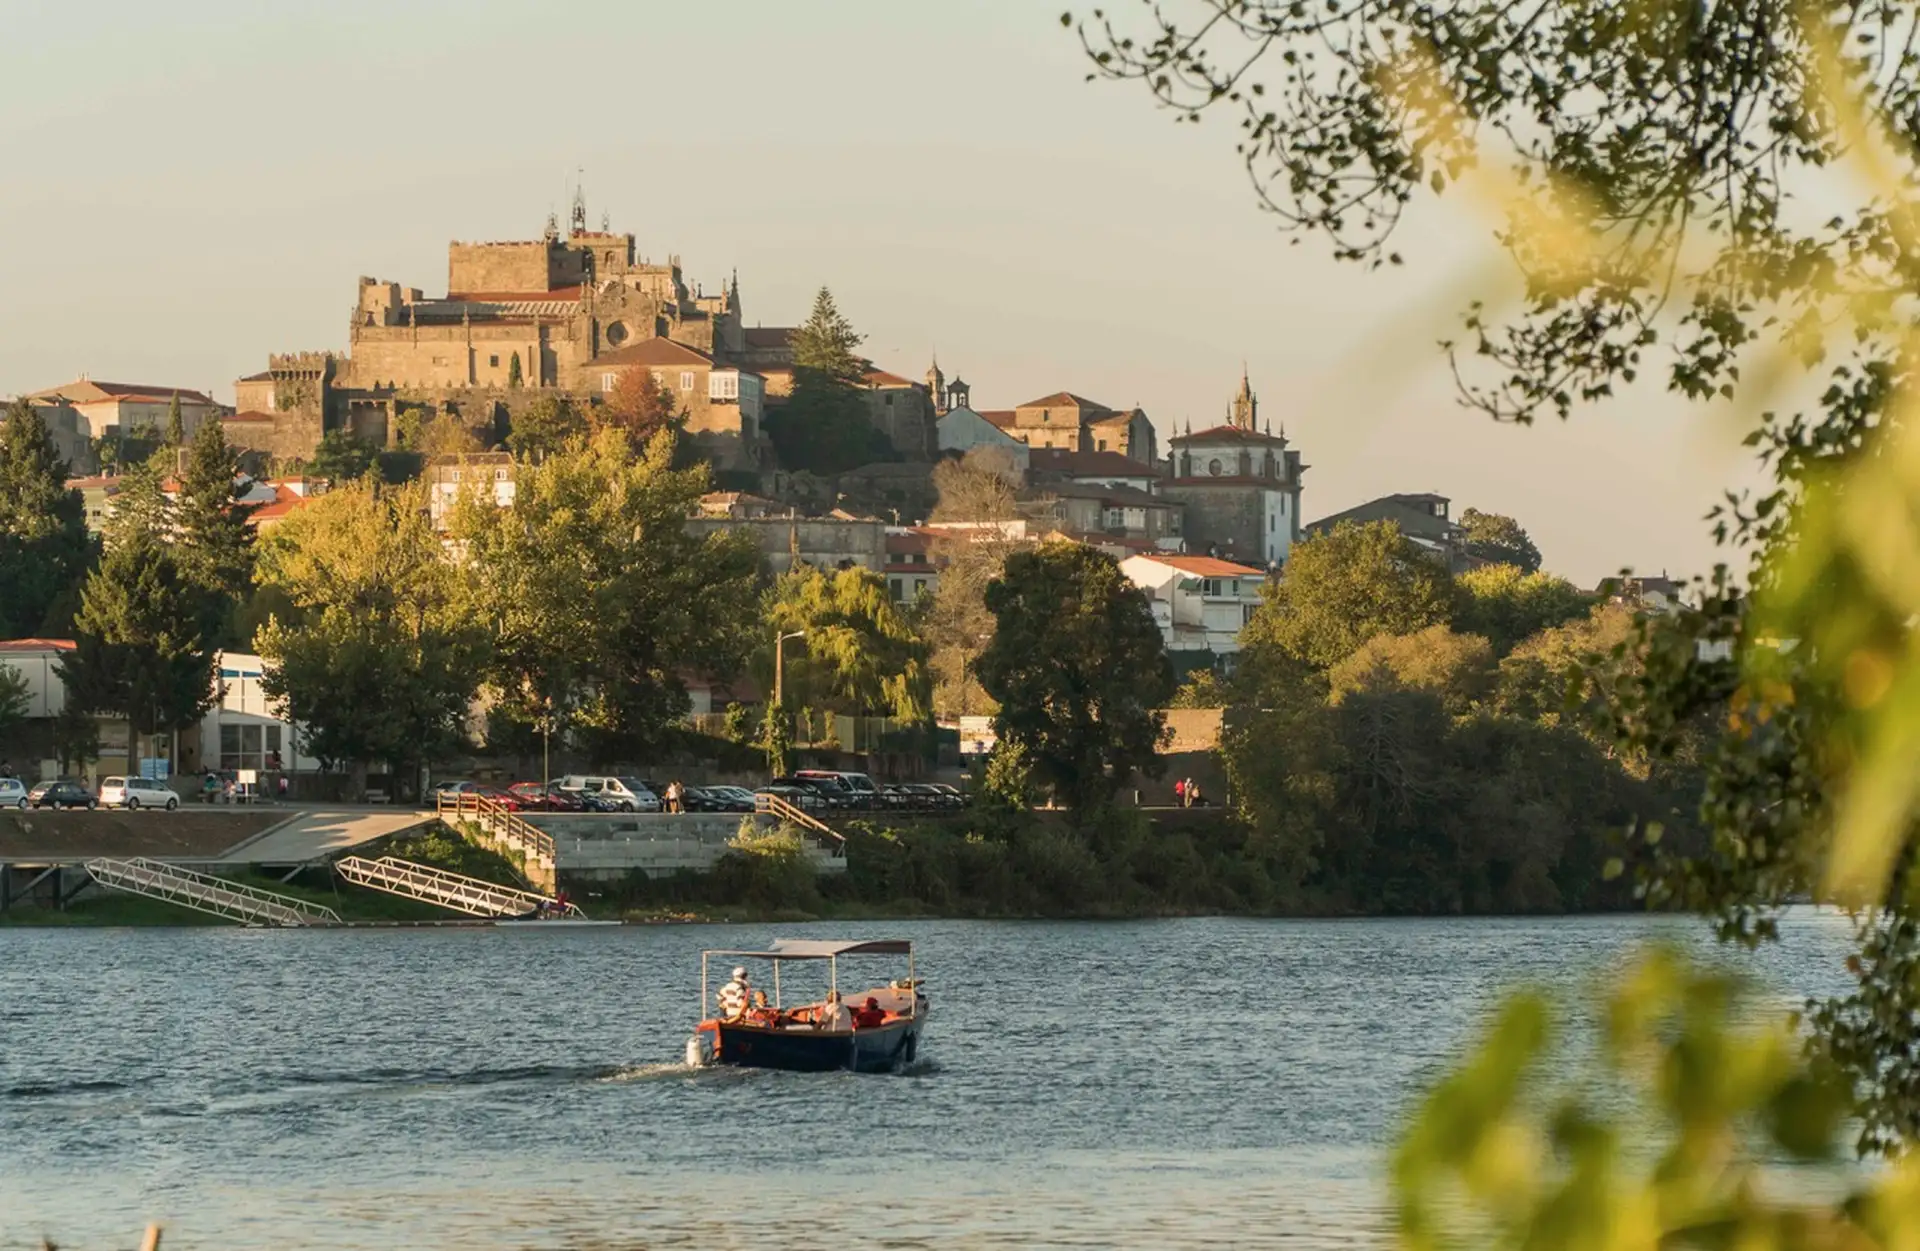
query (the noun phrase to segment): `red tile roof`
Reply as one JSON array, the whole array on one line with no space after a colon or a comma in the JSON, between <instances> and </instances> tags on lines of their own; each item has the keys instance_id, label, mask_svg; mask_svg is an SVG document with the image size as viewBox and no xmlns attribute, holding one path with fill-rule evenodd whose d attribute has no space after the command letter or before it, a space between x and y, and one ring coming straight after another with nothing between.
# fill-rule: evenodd
<instances>
[{"instance_id":1,"label":"red tile roof","mask_svg":"<svg viewBox=\"0 0 1920 1251\"><path fill-rule=\"evenodd\" d=\"M654 337L602 354L594 358L589 367L647 365L713 365L713 358L705 353L669 339Z\"/></svg>"},{"instance_id":2,"label":"red tile roof","mask_svg":"<svg viewBox=\"0 0 1920 1251\"><path fill-rule=\"evenodd\" d=\"M1194 433L1173 436L1169 443L1176 444L1215 442L1242 442L1282 444L1285 440L1279 436L1270 435L1229 425L1222 425Z\"/></svg>"},{"instance_id":3,"label":"red tile roof","mask_svg":"<svg viewBox=\"0 0 1920 1251\"><path fill-rule=\"evenodd\" d=\"M1108 412L1108 407L1095 401L1064 391L1060 391L1021 404L1019 408L1075 408Z\"/></svg>"},{"instance_id":4,"label":"red tile roof","mask_svg":"<svg viewBox=\"0 0 1920 1251\"><path fill-rule=\"evenodd\" d=\"M864 379L870 387L879 388L910 387L915 385L913 381L887 371L874 368L865 372Z\"/></svg>"},{"instance_id":5,"label":"red tile roof","mask_svg":"<svg viewBox=\"0 0 1920 1251\"><path fill-rule=\"evenodd\" d=\"M553 289L542 292L449 292L446 300L476 303L494 303L565 302L578 301L582 294L582 286Z\"/></svg>"},{"instance_id":6,"label":"red tile roof","mask_svg":"<svg viewBox=\"0 0 1920 1251\"><path fill-rule=\"evenodd\" d=\"M1051 448L1035 448L1031 450L1029 466L1032 472L1103 477L1150 478L1161 476L1158 467L1113 451L1081 451Z\"/></svg>"},{"instance_id":7,"label":"red tile roof","mask_svg":"<svg viewBox=\"0 0 1920 1251\"><path fill-rule=\"evenodd\" d=\"M224 416L220 420L224 423L270 423L276 420L273 415L255 410L249 410Z\"/></svg>"},{"instance_id":8,"label":"red tile roof","mask_svg":"<svg viewBox=\"0 0 1920 1251\"><path fill-rule=\"evenodd\" d=\"M288 487L275 483L275 499L260 506L250 514L251 523L257 525L264 521L278 520L297 508L313 503L316 496L304 496Z\"/></svg>"},{"instance_id":9,"label":"red tile roof","mask_svg":"<svg viewBox=\"0 0 1920 1251\"><path fill-rule=\"evenodd\" d=\"M115 486L118 481L118 475L95 475L86 477L70 478L66 481L65 486L71 489L81 490Z\"/></svg>"},{"instance_id":10,"label":"red tile roof","mask_svg":"<svg viewBox=\"0 0 1920 1251\"><path fill-rule=\"evenodd\" d=\"M1147 558L1184 572L1203 577L1255 577L1264 576L1263 570L1211 557L1183 555L1156 554Z\"/></svg>"},{"instance_id":11,"label":"red tile roof","mask_svg":"<svg viewBox=\"0 0 1920 1251\"><path fill-rule=\"evenodd\" d=\"M167 404L176 395L185 403L217 407L209 396L196 390L176 387L106 382L83 378L74 382L35 393L28 398L63 398L72 403L84 404L101 402L106 399ZM97 394L88 395L87 388L92 388Z\"/></svg>"},{"instance_id":12,"label":"red tile roof","mask_svg":"<svg viewBox=\"0 0 1920 1251\"><path fill-rule=\"evenodd\" d=\"M74 640L64 639L23 638L12 640L0 640L0 652L23 652L49 650L68 651L75 650L76 646Z\"/></svg>"}]
</instances>

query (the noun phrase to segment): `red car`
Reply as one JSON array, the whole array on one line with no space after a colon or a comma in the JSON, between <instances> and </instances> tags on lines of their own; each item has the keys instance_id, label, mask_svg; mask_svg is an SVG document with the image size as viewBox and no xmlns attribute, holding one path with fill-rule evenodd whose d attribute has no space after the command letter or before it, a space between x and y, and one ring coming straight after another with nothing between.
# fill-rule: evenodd
<instances>
[{"instance_id":1,"label":"red car","mask_svg":"<svg viewBox=\"0 0 1920 1251\"><path fill-rule=\"evenodd\" d=\"M532 810L542 806L536 801L513 790L506 790L486 785L474 785L464 793L475 795L510 811Z\"/></svg>"},{"instance_id":2,"label":"red car","mask_svg":"<svg viewBox=\"0 0 1920 1251\"><path fill-rule=\"evenodd\" d=\"M558 788L557 784L545 784L529 781L513 783L508 789L513 796L519 799L526 809L540 811L573 812L584 811L584 804L574 796Z\"/></svg>"}]
</instances>

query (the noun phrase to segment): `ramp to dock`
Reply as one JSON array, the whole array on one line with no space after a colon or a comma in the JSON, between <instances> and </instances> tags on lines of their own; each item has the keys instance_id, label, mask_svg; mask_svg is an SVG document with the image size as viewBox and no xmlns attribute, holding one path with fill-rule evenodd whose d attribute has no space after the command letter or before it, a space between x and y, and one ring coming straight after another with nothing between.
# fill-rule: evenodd
<instances>
[{"instance_id":1,"label":"ramp to dock","mask_svg":"<svg viewBox=\"0 0 1920 1251\"><path fill-rule=\"evenodd\" d=\"M543 904L552 907L555 899L539 893L512 888L393 857L370 860L350 855L335 863L335 872L351 883L403 897L424 901L469 915L498 918L526 916ZM578 915L578 909L569 904L565 910L568 915Z\"/></svg>"},{"instance_id":2,"label":"ramp to dock","mask_svg":"<svg viewBox=\"0 0 1920 1251\"><path fill-rule=\"evenodd\" d=\"M341 918L330 908L171 864L140 858L125 859L95 858L84 862L88 873L100 885L128 893L161 900L201 912L254 925L293 927L341 924Z\"/></svg>"}]
</instances>

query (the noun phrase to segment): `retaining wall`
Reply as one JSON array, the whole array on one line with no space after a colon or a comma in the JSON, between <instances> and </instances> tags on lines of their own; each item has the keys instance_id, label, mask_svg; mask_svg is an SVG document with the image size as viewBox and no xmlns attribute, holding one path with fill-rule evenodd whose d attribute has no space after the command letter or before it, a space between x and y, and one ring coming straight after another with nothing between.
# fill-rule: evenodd
<instances>
[{"instance_id":1,"label":"retaining wall","mask_svg":"<svg viewBox=\"0 0 1920 1251\"><path fill-rule=\"evenodd\" d=\"M603 880L621 879L637 868L651 875L683 871L706 872L725 854L740 828L741 814L568 814L528 813L524 819L555 838L556 873L569 877ZM817 872L844 872L845 860L816 847L810 852Z\"/></svg>"}]
</instances>

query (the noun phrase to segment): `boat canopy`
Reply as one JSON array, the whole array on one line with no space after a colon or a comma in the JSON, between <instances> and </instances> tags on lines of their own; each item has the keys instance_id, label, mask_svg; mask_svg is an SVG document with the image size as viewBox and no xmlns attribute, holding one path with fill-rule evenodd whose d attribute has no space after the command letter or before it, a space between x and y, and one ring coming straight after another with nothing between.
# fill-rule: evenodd
<instances>
[{"instance_id":1,"label":"boat canopy","mask_svg":"<svg viewBox=\"0 0 1920 1251\"><path fill-rule=\"evenodd\" d=\"M831 959L848 955L911 955L912 947L910 940L833 941L829 940L778 939L768 949L755 951L735 950L713 950L706 952L705 956L747 957L775 960L812 960Z\"/></svg>"}]
</instances>

